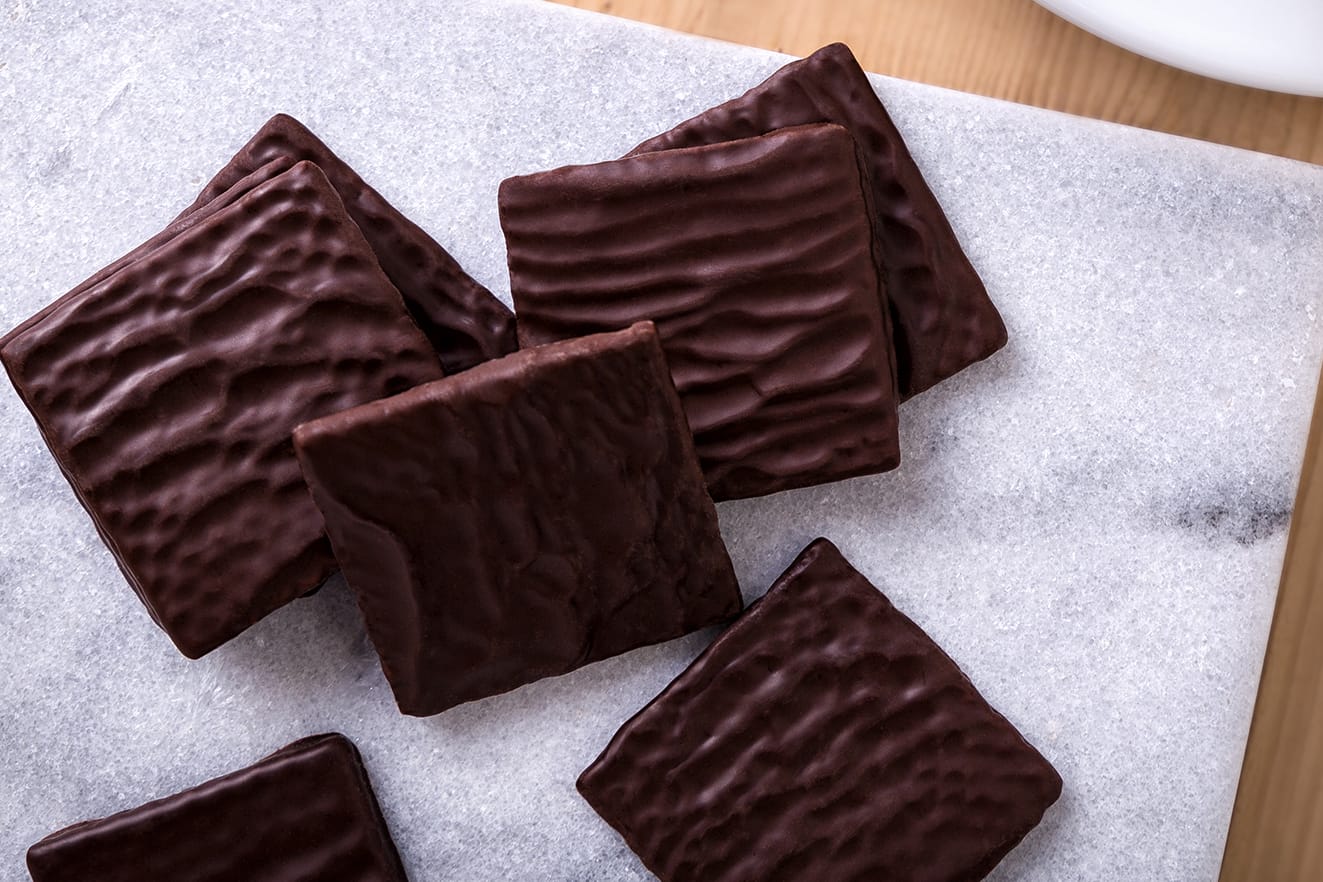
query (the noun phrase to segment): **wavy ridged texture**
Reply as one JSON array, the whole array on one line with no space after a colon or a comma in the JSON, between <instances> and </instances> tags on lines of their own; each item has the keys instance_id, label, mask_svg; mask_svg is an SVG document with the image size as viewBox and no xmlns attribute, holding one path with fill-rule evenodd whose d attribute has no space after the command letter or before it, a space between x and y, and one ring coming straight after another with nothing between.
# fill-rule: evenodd
<instances>
[{"instance_id":1,"label":"wavy ridged texture","mask_svg":"<svg viewBox=\"0 0 1323 882\"><path fill-rule=\"evenodd\" d=\"M973 882L984 877L1037 823L1062 790L1058 773L983 699L952 660L847 562L829 541L818 539L808 547L766 593L659 696L623 726L602 755L579 778L579 790L663 882L876 882Z\"/></svg>"},{"instance_id":2,"label":"wavy ridged texture","mask_svg":"<svg viewBox=\"0 0 1323 882\"><path fill-rule=\"evenodd\" d=\"M522 343L529 345L620 327L645 318L655 321L692 430L711 493L717 500L753 496L894 468L899 462L893 356L880 293L864 190L852 140L841 127L821 125L784 130L758 138L551 171L503 181L499 199Z\"/></svg>"},{"instance_id":3,"label":"wavy ridged texture","mask_svg":"<svg viewBox=\"0 0 1323 882\"><path fill-rule=\"evenodd\" d=\"M273 160L308 160L320 166L342 199L351 218L358 224L385 272L403 296L413 318L435 347L447 373L455 373L517 349L514 316L505 305L466 273L453 257L424 231L398 211L300 122L280 113L269 120L204 189L184 215L196 210L252 173Z\"/></svg>"},{"instance_id":4,"label":"wavy ridged texture","mask_svg":"<svg viewBox=\"0 0 1323 882\"><path fill-rule=\"evenodd\" d=\"M278 159L266 164L240 180L232 187L201 207L174 220L167 227L126 254L104 267L0 338L0 349L11 339L44 320L46 316L62 308L116 273L155 251L181 233L197 225L220 210L232 204L258 186L291 169L296 162L288 159Z\"/></svg>"},{"instance_id":5,"label":"wavy ridged texture","mask_svg":"<svg viewBox=\"0 0 1323 882\"><path fill-rule=\"evenodd\" d=\"M827 122L845 126L857 141L870 183L878 248L892 314L898 366L898 380L902 398L910 398L1000 349L1008 341L1005 326L899 133L848 46L835 43L802 60L791 63L742 96L711 109L636 147L630 155L702 145L755 136L788 126Z\"/></svg>"},{"instance_id":6,"label":"wavy ridged texture","mask_svg":"<svg viewBox=\"0 0 1323 882\"><path fill-rule=\"evenodd\" d=\"M0 356L58 462L130 581L156 620L185 655L196 659L279 607L318 586L335 568L318 513L301 479L289 435L299 423L441 377L439 362L319 168L301 162L236 199L226 196L146 254L139 250L98 281L80 287L0 341Z\"/></svg>"},{"instance_id":7,"label":"wavy ridged texture","mask_svg":"<svg viewBox=\"0 0 1323 882\"><path fill-rule=\"evenodd\" d=\"M80 823L47 837L28 850L28 866L34 882L138 882L142 880L175 880L191 882L408 882L357 750L345 737L330 733L297 741L251 766L189 790L104 819Z\"/></svg>"},{"instance_id":8,"label":"wavy ridged texture","mask_svg":"<svg viewBox=\"0 0 1323 882\"><path fill-rule=\"evenodd\" d=\"M741 610L740 594L654 329L642 323L624 331L526 350L438 382L298 428L294 442L346 577L353 587L402 712L425 716L727 619Z\"/></svg>"}]
</instances>

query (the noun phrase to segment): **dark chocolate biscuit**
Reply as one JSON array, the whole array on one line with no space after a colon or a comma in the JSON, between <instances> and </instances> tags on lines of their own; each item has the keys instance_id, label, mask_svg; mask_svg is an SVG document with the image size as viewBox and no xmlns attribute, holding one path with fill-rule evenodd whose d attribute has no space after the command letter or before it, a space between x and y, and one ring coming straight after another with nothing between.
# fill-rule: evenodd
<instances>
[{"instance_id":1,"label":"dark chocolate biscuit","mask_svg":"<svg viewBox=\"0 0 1323 882\"><path fill-rule=\"evenodd\" d=\"M624 331L525 350L409 392L315 421L295 431L296 448L347 580L355 592L402 712L427 716L644 645L661 642L736 615L741 596L693 450L692 442L653 327L642 323Z\"/></svg>"},{"instance_id":2,"label":"dark chocolate biscuit","mask_svg":"<svg viewBox=\"0 0 1323 882\"><path fill-rule=\"evenodd\" d=\"M746 497L892 469L899 461L893 360L863 187L852 139L841 126L821 125L787 129L747 140L656 153L508 179L500 187L500 205L522 344L533 345L648 319L655 321L692 430L711 493L717 500Z\"/></svg>"},{"instance_id":3,"label":"dark chocolate biscuit","mask_svg":"<svg viewBox=\"0 0 1323 882\"><path fill-rule=\"evenodd\" d=\"M663 882L786 882L793 880L890 880L910 882L971 882L983 878L1036 825L1061 792L1060 776L978 692L952 660L848 563L831 543L820 538L810 545L762 597L656 698L622 727L601 756L579 777L578 790Z\"/></svg>"},{"instance_id":4,"label":"dark chocolate biscuit","mask_svg":"<svg viewBox=\"0 0 1323 882\"><path fill-rule=\"evenodd\" d=\"M0 340L0 357L61 467L125 574L155 619L187 657L201 656L292 599L315 588L336 568L318 513L301 479L289 435L297 424L443 376L438 360L319 168L305 161L234 198L226 196L155 245L71 293Z\"/></svg>"},{"instance_id":5,"label":"dark chocolate biscuit","mask_svg":"<svg viewBox=\"0 0 1323 882\"><path fill-rule=\"evenodd\" d=\"M1004 324L896 128L849 48L835 43L785 67L742 96L707 111L640 145L630 155L751 137L788 126L825 122L846 126L859 145L870 182L876 219L875 231L892 314L898 365L898 381L903 400L914 396L1000 349L1008 341Z\"/></svg>"},{"instance_id":6,"label":"dark chocolate biscuit","mask_svg":"<svg viewBox=\"0 0 1323 882\"><path fill-rule=\"evenodd\" d=\"M140 882L144 880L187 880L191 882L408 882L356 747L340 734L327 734L299 740L249 767L175 795L102 819L80 823L48 836L28 850L27 863L34 882Z\"/></svg>"},{"instance_id":7,"label":"dark chocolate biscuit","mask_svg":"<svg viewBox=\"0 0 1323 882\"><path fill-rule=\"evenodd\" d=\"M205 188L185 214L198 209L242 179L273 160L309 160L321 167L342 199L351 218L358 224L385 272L403 296L412 317L433 344L447 373L456 373L481 362L507 353L517 348L514 317L508 308L464 271L452 256L424 231L398 211L300 122L280 113L270 119Z\"/></svg>"}]
</instances>

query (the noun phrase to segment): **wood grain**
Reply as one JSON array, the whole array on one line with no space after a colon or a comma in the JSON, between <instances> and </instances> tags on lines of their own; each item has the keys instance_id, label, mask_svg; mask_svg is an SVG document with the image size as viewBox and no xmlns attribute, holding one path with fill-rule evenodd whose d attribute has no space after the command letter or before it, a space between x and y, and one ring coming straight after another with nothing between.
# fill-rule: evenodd
<instances>
[{"instance_id":1,"label":"wood grain","mask_svg":"<svg viewBox=\"0 0 1323 882\"><path fill-rule=\"evenodd\" d=\"M574 6L613 13L685 31L802 55L837 39L850 44L868 70L1062 111L1323 163L1323 100L1289 96L1221 83L1161 65L1105 43L1026 0L560 0ZM1260 691L1221 875L1221 882L1288 882L1323 879L1323 601L1316 590L1323 585L1323 408L1316 408Z\"/></svg>"},{"instance_id":2,"label":"wood grain","mask_svg":"<svg viewBox=\"0 0 1323 882\"><path fill-rule=\"evenodd\" d=\"M803 56L835 39L849 43L867 69L909 79L1082 115L1323 163L1323 99L1296 97L1226 84L1161 65L1106 43L1027 0L562 0L570 5L616 14L677 29Z\"/></svg>"},{"instance_id":3,"label":"wood grain","mask_svg":"<svg viewBox=\"0 0 1323 882\"><path fill-rule=\"evenodd\" d=\"M1282 882L1323 879L1323 600L1317 591L1323 583L1323 408L1316 405L1309 445L1304 464L1269 645L1221 875L1221 882Z\"/></svg>"}]
</instances>

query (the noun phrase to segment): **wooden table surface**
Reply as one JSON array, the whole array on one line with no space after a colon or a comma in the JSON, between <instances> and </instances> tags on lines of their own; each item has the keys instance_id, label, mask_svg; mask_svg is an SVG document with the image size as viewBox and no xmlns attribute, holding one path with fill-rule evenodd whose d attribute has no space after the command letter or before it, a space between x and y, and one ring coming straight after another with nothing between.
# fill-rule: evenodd
<instances>
[{"instance_id":1,"label":"wooden table surface","mask_svg":"<svg viewBox=\"0 0 1323 882\"><path fill-rule=\"evenodd\" d=\"M850 44L868 70L1019 102L1229 144L1323 164L1323 99L1293 97L1221 83L1158 64L1103 42L1026 0L560 0L574 6L621 15L677 29L800 55L838 39ZM1314 590L1323 585L1323 407L1315 413L1261 686L1220 882L1311 882L1323 879L1323 603Z\"/></svg>"}]
</instances>

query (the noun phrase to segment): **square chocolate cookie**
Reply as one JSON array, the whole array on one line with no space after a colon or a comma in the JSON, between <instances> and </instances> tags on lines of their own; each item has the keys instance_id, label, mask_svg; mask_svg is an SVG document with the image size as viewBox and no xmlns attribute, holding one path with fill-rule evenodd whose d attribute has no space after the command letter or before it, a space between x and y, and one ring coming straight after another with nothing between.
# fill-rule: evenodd
<instances>
[{"instance_id":1,"label":"square chocolate cookie","mask_svg":"<svg viewBox=\"0 0 1323 882\"><path fill-rule=\"evenodd\" d=\"M1060 776L978 692L952 660L848 563L831 543L820 538L810 545L773 585L678 678L624 726L578 781L579 791L663 882L790 882L794 880L904 880L908 882L972 882L983 878L1036 825L1061 792Z\"/></svg>"},{"instance_id":2,"label":"square chocolate cookie","mask_svg":"<svg viewBox=\"0 0 1323 882\"><path fill-rule=\"evenodd\" d=\"M77 824L49 836L29 849L27 861L34 882L138 882L142 880L175 880L191 882L408 882L356 747L340 734L326 734L297 741L249 767L172 796L105 818Z\"/></svg>"},{"instance_id":3,"label":"square chocolate cookie","mask_svg":"<svg viewBox=\"0 0 1323 882\"><path fill-rule=\"evenodd\" d=\"M847 127L860 148L876 214L875 233L892 316L902 400L914 396L1000 349L1008 341L1005 326L902 138L849 48L838 42L790 64L742 96L710 109L637 147L632 154L691 147L759 135L785 127L825 122Z\"/></svg>"},{"instance_id":4,"label":"square chocolate cookie","mask_svg":"<svg viewBox=\"0 0 1323 882\"><path fill-rule=\"evenodd\" d=\"M646 154L594 165L568 167L504 181L499 192L521 343L534 345L647 320L655 322L689 421L710 491L717 500L754 496L891 469L899 463L894 358L876 263L864 183L849 132L837 125L790 128L747 140Z\"/></svg>"},{"instance_id":5,"label":"square chocolate cookie","mask_svg":"<svg viewBox=\"0 0 1323 882\"><path fill-rule=\"evenodd\" d=\"M642 324L621 331L525 350L409 392L312 422L295 431L295 445L347 580L355 592L401 711L427 716L644 645L661 642L728 618L740 611L741 597L653 326Z\"/></svg>"},{"instance_id":6,"label":"square chocolate cookie","mask_svg":"<svg viewBox=\"0 0 1323 882\"><path fill-rule=\"evenodd\" d=\"M517 349L514 317L507 307L463 270L456 260L423 230L398 211L299 121L282 113L270 118L205 188L181 218L198 209L272 161L312 161L322 169L341 198L350 217L358 224L388 277L399 290L413 318L435 348L447 373L454 373Z\"/></svg>"},{"instance_id":7,"label":"square chocolate cookie","mask_svg":"<svg viewBox=\"0 0 1323 882\"><path fill-rule=\"evenodd\" d=\"M310 163L301 163L234 198L223 196L210 208L69 294L0 340L0 358L73 488L149 612L186 656L198 658L282 605L316 588L336 568L319 515L302 481L289 435L302 422L441 377L441 365L322 172Z\"/></svg>"}]
</instances>

